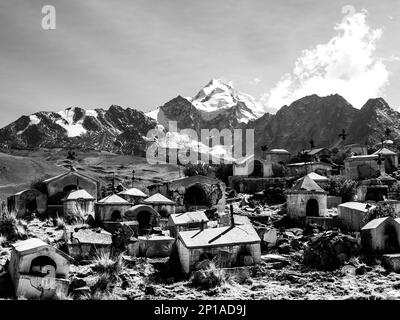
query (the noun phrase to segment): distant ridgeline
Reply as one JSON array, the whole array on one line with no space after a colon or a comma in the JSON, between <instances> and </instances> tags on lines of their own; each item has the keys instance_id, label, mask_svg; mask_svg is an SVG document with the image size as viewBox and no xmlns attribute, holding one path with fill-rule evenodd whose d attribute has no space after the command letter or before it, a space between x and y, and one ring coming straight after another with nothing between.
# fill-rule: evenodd
<instances>
[{"instance_id":1,"label":"distant ridgeline","mask_svg":"<svg viewBox=\"0 0 400 320\"><path fill-rule=\"evenodd\" d=\"M208 84L193 98L176 97L157 109L146 114L138 110L113 105L108 110L100 109L87 110L76 107L57 112L40 112L27 116L23 116L0 130L0 148L13 149L68 148L99 150L144 156L151 141L147 138L148 131L157 127L166 132L170 129L168 125L171 121L176 122L178 133L172 138L183 140L178 131L185 129L193 129L200 135L200 129L254 129L255 148L254 152L257 157L261 156L265 150L277 148L286 149L293 155L305 149L320 148L340 148L346 145L357 143L369 148L380 143L384 139L393 141L395 150L400 140L400 113L392 109L382 98L370 99L360 110L356 109L338 94L325 97L313 95L302 98L294 102L289 106L284 106L275 114L265 113L252 97L235 90L231 85L219 80L213 80Z\"/></svg>"}]
</instances>

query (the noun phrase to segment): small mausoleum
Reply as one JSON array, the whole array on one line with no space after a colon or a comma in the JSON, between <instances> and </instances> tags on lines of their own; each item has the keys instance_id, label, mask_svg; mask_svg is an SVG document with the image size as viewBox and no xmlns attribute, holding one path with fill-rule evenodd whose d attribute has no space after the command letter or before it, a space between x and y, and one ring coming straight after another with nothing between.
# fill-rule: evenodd
<instances>
[{"instance_id":1,"label":"small mausoleum","mask_svg":"<svg viewBox=\"0 0 400 320\"><path fill-rule=\"evenodd\" d=\"M56 248L48 244L37 238L31 238L31 239L20 241L12 245L12 249L9 269L9 273L15 289L16 296L20 297L24 297L28 299L49 299L58 296L67 295L69 286L69 282L68 277L70 265L73 260L73 258Z\"/></svg>"},{"instance_id":2,"label":"small mausoleum","mask_svg":"<svg viewBox=\"0 0 400 320\"><path fill-rule=\"evenodd\" d=\"M118 193L118 195L126 200L132 204L136 205L137 204L141 203L144 199L148 197L144 192L139 189L135 188L131 188Z\"/></svg>"},{"instance_id":3,"label":"small mausoleum","mask_svg":"<svg viewBox=\"0 0 400 320\"><path fill-rule=\"evenodd\" d=\"M361 240L362 248L365 252L374 253L400 253L400 223L399 219L394 219L391 217L384 217L375 219L367 223L361 230Z\"/></svg>"},{"instance_id":4,"label":"small mausoleum","mask_svg":"<svg viewBox=\"0 0 400 320\"><path fill-rule=\"evenodd\" d=\"M47 209L47 196L43 194L39 191L35 189L29 189L17 193L7 198L7 208L9 212L15 212L17 217L21 218L32 213L45 214Z\"/></svg>"},{"instance_id":5,"label":"small mausoleum","mask_svg":"<svg viewBox=\"0 0 400 320\"><path fill-rule=\"evenodd\" d=\"M99 186L100 186L99 182L95 179L85 175L77 171L72 167L71 170L65 173L49 179L43 181L46 185L47 189L48 203L48 213L52 215L57 212L61 215L63 208L63 204L62 200L72 191L83 189L87 191L94 199L98 200Z\"/></svg>"},{"instance_id":6,"label":"small mausoleum","mask_svg":"<svg viewBox=\"0 0 400 320\"><path fill-rule=\"evenodd\" d=\"M167 225L167 229L169 229L172 237L177 237L178 232L191 230L196 229L207 228L207 224L209 220L204 212L205 211L196 211L192 212L188 212L176 214L172 214L169 218Z\"/></svg>"},{"instance_id":7,"label":"small mausoleum","mask_svg":"<svg viewBox=\"0 0 400 320\"><path fill-rule=\"evenodd\" d=\"M132 207L127 210L124 215L124 219L131 221L138 221L138 231L139 235L148 234L153 228L158 226L160 217L159 213L155 209L149 205L140 204Z\"/></svg>"},{"instance_id":8,"label":"small mausoleum","mask_svg":"<svg viewBox=\"0 0 400 320\"><path fill-rule=\"evenodd\" d=\"M236 225L232 226L194 230L178 232L177 246L180 260L183 271L187 274L193 270L198 262L208 259L210 261L214 259L220 267L228 268L252 265L261 261L261 251L260 244L261 240L258 235L253 226L245 224L243 225Z\"/></svg>"},{"instance_id":9,"label":"small mausoleum","mask_svg":"<svg viewBox=\"0 0 400 320\"><path fill-rule=\"evenodd\" d=\"M298 180L291 189L286 192L287 198L287 208L289 217L293 219L304 219L307 217L317 217L324 216L326 212L327 208L327 193L314 181L309 177L309 176L305 176Z\"/></svg>"},{"instance_id":10,"label":"small mausoleum","mask_svg":"<svg viewBox=\"0 0 400 320\"><path fill-rule=\"evenodd\" d=\"M363 226L367 223L366 218L372 211L376 209L376 206L369 203L359 202L346 202L338 206L338 217L342 226L345 230L355 232L359 232Z\"/></svg>"},{"instance_id":11,"label":"small mausoleum","mask_svg":"<svg viewBox=\"0 0 400 320\"><path fill-rule=\"evenodd\" d=\"M81 189L74 191L70 192L67 197L63 200L64 210L63 208L64 217L81 217L84 221L90 215L94 216L94 206L95 198L85 190Z\"/></svg>"},{"instance_id":12,"label":"small mausoleum","mask_svg":"<svg viewBox=\"0 0 400 320\"><path fill-rule=\"evenodd\" d=\"M122 221L125 213L127 211L133 206L127 201L116 194L112 194L102 199L95 203L95 220L100 223L104 223L106 221Z\"/></svg>"},{"instance_id":13,"label":"small mausoleum","mask_svg":"<svg viewBox=\"0 0 400 320\"><path fill-rule=\"evenodd\" d=\"M176 203L159 193L157 193L142 201L144 202L142 203L150 206L159 213L161 217L167 217L170 215L175 213Z\"/></svg>"}]
</instances>

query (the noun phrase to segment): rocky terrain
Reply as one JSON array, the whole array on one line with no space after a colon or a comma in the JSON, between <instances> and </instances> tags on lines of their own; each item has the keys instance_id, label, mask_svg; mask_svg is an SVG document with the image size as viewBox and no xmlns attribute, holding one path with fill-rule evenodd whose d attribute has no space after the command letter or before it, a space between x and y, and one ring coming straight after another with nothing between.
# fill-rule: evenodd
<instances>
[{"instance_id":1,"label":"rocky terrain","mask_svg":"<svg viewBox=\"0 0 400 320\"><path fill-rule=\"evenodd\" d=\"M335 244L349 241L357 248L357 243L351 235L345 235L336 231L323 232L317 228L310 230L296 228L280 229L276 244L272 246L263 245L262 263L247 270L243 269L232 273L228 271L208 270L209 276L207 281L197 279L195 275L187 278L176 272L176 266L173 258L154 259L148 258L132 258L122 253L111 256L96 256L91 260L76 262L72 265L69 278L71 282L68 296L57 298L64 299L93 300L100 299L123 300L156 299L255 299L259 300L282 299L297 300L358 299L365 300L400 299L400 274L393 273L383 268L378 260L366 264L361 254L350 257L334 270L326 271L305 265L305 252L322 244L328 249ZM18 237L22 238L34 236L63 249L62 232L63 225L61 221L31 219L19 221ZM10 281L6 272L9 258L11 241L7 241L4 237L0 240L0 299L13 299ZM282 219L279 206L265 207L261 214L270 216L270 222ZM273 223L268 223L262 227L260 223L254 223L259 233L262 228L273 228ZM335 250L331 249L327 254L336 255Z\"/></svg>"},{"instance_id":2,"label":"rocky terrain","mask_svg":"<svg viewBox=\"0 0 400 320\"><path fill-rule=\"evenodd\" d=\"M121 107L112 105L108 110L99 109L91 110L87 110L80 108L69 108L59 112L40 112L27 116L23 116L14 122L0 130L0 147L16 149L59 148L74 148L78 147L82 149L112 151L120 151L129 154L143 154L145 147L145 142L144 138L149 130L155 127L156 124L154 120L145 116L142 112L129 108L125 109Z\"/></svg>"}]
</instances>

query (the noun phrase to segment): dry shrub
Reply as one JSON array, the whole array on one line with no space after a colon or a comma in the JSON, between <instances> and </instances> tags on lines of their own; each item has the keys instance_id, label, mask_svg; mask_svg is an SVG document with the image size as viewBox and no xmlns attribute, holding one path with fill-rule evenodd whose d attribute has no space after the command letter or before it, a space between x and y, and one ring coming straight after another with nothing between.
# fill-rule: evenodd
<instances>
[{"instance_id":1,"label":"dry shrub","mask_svg":"<svg viewBox=\"0 0 400 320\"><path fill-rule=\"evenodd\" d=\"M59 217L57 217L57 218L53 220L53 222L54 226L58 229L64 229L66 225L66 223L63 218Z\"/></svg>"},{"instance_id":2,"label":"dry shrub","mask_svg":"<svg viewBox=\"0 0 400 320\"><path fill-rule=\"evenodd\" d=\"M226 280L227 282L227 277L224 271L220 268L218 268L214 262L209 262L207 267L193 272L190 282L193 286L198 287L201 289L211 289L222 285Z\"/></svg>"},{"instance_id":3,"label":"dry shrub","mask_svg":"<svg viewBox=\"0 0 400 320\"><path fill-rule=\"evenodd\" d=\"M111 276L107 273L103 273L98 276L97 277L93 284L92 289L92 295L96 294L98 292L104 292L109 291L110 284L113 282Z\"/></svg>"},{"instance_id":4,"label":"dry shrub","mask_svg":"<svg viewBox=\"0 0 400 320\"><path fill-rule=\"evenodd\" d=\"M111 253L102 250L98 250L93 259L93 265L92 269L97 272L101 274L105 274L110 276L111 278L115 278L123 271L124 267L124 262L121 254L115 256Z\"/></svg>"},{"instance_id":5,"label":"dry shrub","mask_svg":"<svg viewBox=\"0 0 400 320\"><path fill-rule=\"evenodd\" d=\"M0 234L1 234L9 241L13 241L17 240L26 239L27 237L27 224L22 221L16 218L15 214L7 212L0 217Z\"/></svg>"}]
</instances>

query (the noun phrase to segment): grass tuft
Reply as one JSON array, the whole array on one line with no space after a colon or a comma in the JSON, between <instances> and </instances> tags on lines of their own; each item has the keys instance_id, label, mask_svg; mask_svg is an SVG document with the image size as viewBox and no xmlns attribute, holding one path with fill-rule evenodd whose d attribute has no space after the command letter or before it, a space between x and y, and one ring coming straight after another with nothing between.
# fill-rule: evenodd
<instances>
[{"instance_id":1,"label":"grass tuft","mask_svg":"<svg viewBox=\"0 0 400 320\"><path fill-rule=\"evenodd\" d=\"M93 258L93 265L92 269L97 272L101 274L106 274L112 277L116 277L123 271L124 267L124 262L121 254L114 256L111 252L107 252L102 250L96 252Z\"/></svg>"}]
</instances>

